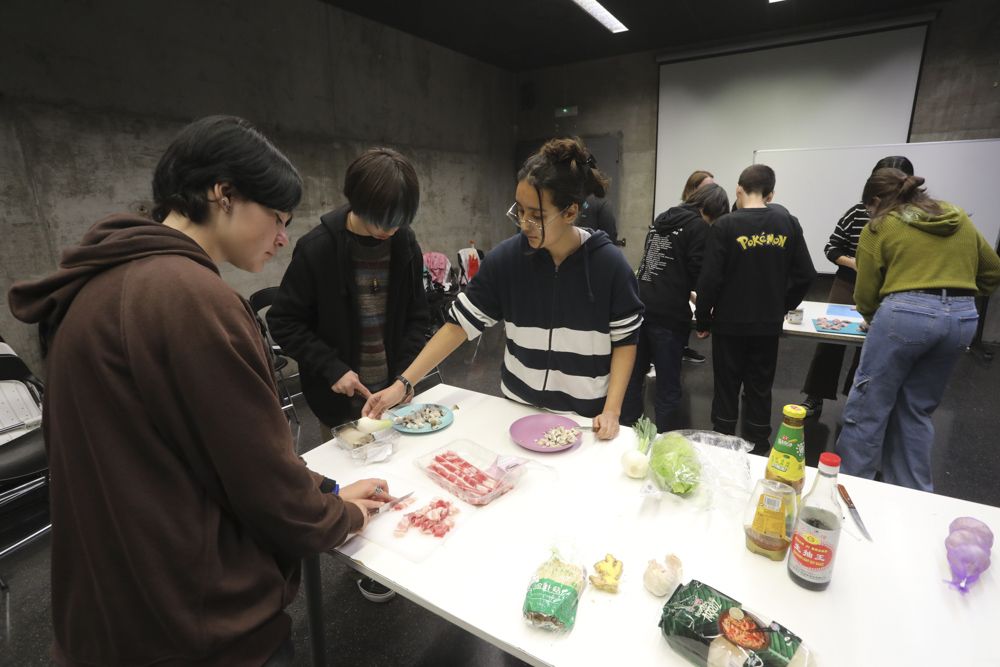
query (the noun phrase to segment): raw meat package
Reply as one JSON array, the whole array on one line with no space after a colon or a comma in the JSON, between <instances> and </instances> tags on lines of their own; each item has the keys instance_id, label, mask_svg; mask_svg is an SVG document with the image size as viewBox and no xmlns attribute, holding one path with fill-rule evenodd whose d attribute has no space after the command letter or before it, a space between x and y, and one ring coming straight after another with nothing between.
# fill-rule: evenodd
<instances>
[{"instance_id":1,"label":"raw meat package","mask_svg":"<svg viewBox=\"0 0 1000 667\"><path fill-rule=\"evenodd\" d=\"M586 569L562 558L557 550L553 550L551 556L539 566L533 576L525 596L522 612L527 622L531 625L549 630L562 631L569 631L574 625L578 603L586 584Z\"/></svg>"},{"instance_id":2,"label":"raw meat package","mask_svg":"<svg viewBox=\"0 0 1000 667\"><path fill-rule=\"evenodd\" d=\"M436 483L460 499L473 505L485 505L513 488L524 471L526 459L510 456L503 457L468 440L457 440L444 447L416 460L416 464Z\"/></svg>"},{"instance_id":3,"label":"raw meat package","mask_svg":"<svg viewBox=\"0 0 1000 667\"><path fill-rule=\"evenodd\" d=\"M743 608L739 602L697 580L692 580L675 591L663 608L659 625L668 644L694 665L712 667L804 667L813 665L812 656L800 638L779 624Z\"/></svg>"}]
</instances>

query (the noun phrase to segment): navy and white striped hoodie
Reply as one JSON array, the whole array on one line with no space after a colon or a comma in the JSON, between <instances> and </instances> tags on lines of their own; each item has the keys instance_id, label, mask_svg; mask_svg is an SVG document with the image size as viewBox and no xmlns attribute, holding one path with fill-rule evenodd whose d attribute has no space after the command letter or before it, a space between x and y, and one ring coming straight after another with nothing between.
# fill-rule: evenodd
<instances>
[{"instance_id":1,"label":"navy and white striped hoodie","mask_svg":"<svg viewBox=\"0 0 1000 667\"><path fill-rule=\"evenodd\" d=\"M508 398L540 407L592 417L602 413L608 389L612 347L636 344L644 307L639 299L636 278L624 256L604 232L579 229L585 238L582 246L556 267L547 250L532 251L522 233L505 240L487 255L477 275L449 309L449 320L462 326L471 341L486 328L504 319L507 342L501 373L501 390Z\"/></svg>"}]
</instances>

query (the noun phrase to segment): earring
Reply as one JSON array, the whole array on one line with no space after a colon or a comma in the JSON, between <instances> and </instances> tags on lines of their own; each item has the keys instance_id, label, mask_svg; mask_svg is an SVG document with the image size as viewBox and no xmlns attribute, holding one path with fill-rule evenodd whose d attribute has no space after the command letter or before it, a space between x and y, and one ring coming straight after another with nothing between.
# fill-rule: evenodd
<instances>
[{"instance_id":1,"label":"earring","mask_svg":"<svg viewBox=\"0 0 1000 667\"><path fill-rule=\"evenodd\" d=\"M231 205L229 199L224 197L220 200L220 204L225 213L229 214L231 211Z\"/></svg>"}]
</instances>

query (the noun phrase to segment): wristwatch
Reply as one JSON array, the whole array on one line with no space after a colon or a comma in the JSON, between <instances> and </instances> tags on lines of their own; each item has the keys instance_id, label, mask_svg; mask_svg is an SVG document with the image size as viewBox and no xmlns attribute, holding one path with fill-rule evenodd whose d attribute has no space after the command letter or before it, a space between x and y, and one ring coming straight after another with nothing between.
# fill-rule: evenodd
<instances>
[{"instance_id":1,"label":"wristwatch","mask_svg":"<svg viewBox=\"0 0 1000 667\"><path fill-rule=\"evenodd\" d=\"M324 477L324 478L320 485L320 489L322 493L330 493L335 495L339 495L340 485L333 479Z\"/></svg>"},{"instance_id":2,"label":"wristwatch","mask_svg":"<svg viewBox=\"0 0 1000 667\"><path fill-rule=\"evenodd\" d=\"M397 375L395 379L403 384L405 389L404 400L415 392L412 384L404 375L400 374L401 375Z\"/></svg>"}]
</instances>

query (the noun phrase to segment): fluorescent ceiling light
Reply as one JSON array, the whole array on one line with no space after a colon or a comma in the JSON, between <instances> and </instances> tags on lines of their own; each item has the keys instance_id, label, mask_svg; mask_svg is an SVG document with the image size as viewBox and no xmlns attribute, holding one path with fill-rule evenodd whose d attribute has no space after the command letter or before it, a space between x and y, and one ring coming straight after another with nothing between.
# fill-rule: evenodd
<instances>
[{"instance_id":1,"label":"fluorescent ceiling light","mask_svg":"<svg viewBox=\"0 0 1000 667\"><path fill-rule=\"evenodd\" d=\"M769 0L767 1L771 4L784 1L785 0Z\"/></svg>"},{"instance_id":2,"label":"fluorescent ceiling light","mask_svg":"<svg viewBox=\"0 0 1000 667\"><path fill-rule=\"evenodd\" d=\"M574 0L572 1L588 13L612 33L619 33L627 31L629 29L615 17L603 6L595 0Z\"/></svg>"}]
</instances>

